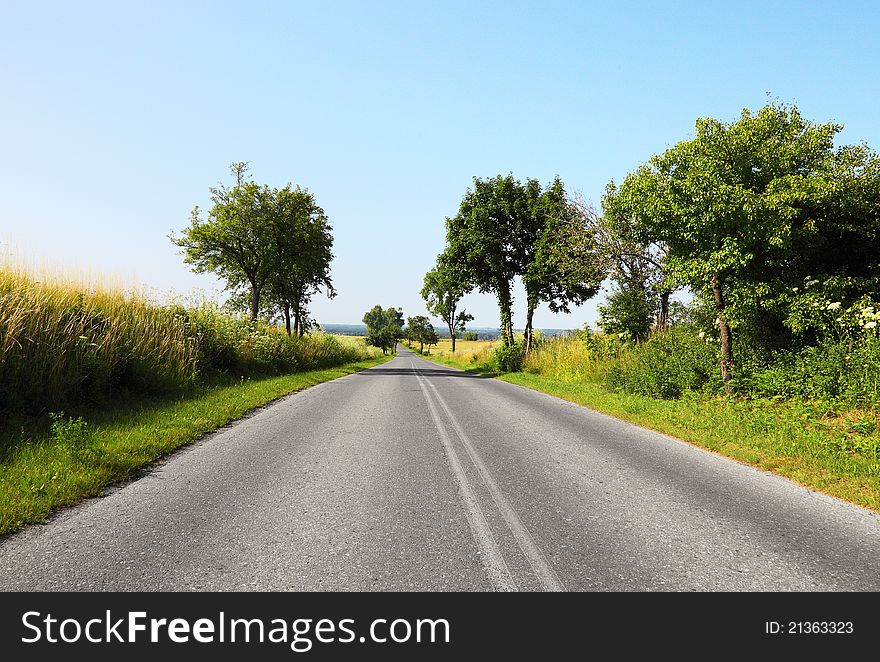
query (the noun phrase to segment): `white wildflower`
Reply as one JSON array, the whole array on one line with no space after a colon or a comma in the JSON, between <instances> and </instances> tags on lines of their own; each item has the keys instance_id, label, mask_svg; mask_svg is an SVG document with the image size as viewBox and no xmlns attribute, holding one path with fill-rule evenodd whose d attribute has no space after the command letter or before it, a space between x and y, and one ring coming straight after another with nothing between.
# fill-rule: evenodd
<instances>
[{"instance_id":1,"label":"white wildflower","mask_svg":"<svg viewBox=\"0 0 880 662\"><path fill-rule=\"evenodd\" d=\"M840 308L841 304L840 302L832 302L827 305L827 309L830 310L836 310Z\"/></svg>"},{"instance_id":2,"label":"white wildflower","mask_svg":"<svg viewBox=\"0 0 880 662\"><path fill-rule=\"evenodd\" d=\"M873 321L871 321L864 324L864 328L867 329L872 329L876 327L877 326L877 322Z\"/></svg>"},{"instance_id":3,"label":"white wildflower","mask_svg":"<svg viewBox=\"0 0 880 662\"><path fill-rule=\"evenodd\" d=\"M698 335L699 337L699 338L703 339L705 336L706 335L704 331L700 331Z\"/></svg>"},{"instance_id":4,"label":"white wildflower","mask_svg":"<svg viewBox=\"0 0 880 662\"><path fill-rule=\"evenodd\" d=\"M792 292L797 293L799 290L799 288L795 287L793 289L792 287Z\"/></svg>"}]
</instances>

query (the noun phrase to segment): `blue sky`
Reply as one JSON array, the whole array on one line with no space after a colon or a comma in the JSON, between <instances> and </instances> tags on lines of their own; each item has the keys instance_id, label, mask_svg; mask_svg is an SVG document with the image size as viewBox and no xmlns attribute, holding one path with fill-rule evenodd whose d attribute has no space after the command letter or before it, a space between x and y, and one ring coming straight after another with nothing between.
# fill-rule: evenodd
<instances>
[{"instance_id":1,"label":"blue sky","mask_svg":"<svg viewBox=\"0 0 880 662\"><path fill-rule=\"evenodd\" d=\"M454 214L471 179L510 172L547 181L559 173L568 188L597 203L608 180L619 180L653 154L691 135L696 117L735 118L742 107L758 108L771 98L796 103L809 119L844 123L841 142L863 142L880 149L880 84L880 4L872 2L500 2L374 3L288 2L54 3L3 1L0 35L0 241L28 260L112 275L161 290L220 292L212 276L191 274L166 236L185 225L193 205L207 205L209 186L226 179L232 161L249 160L256 180L278 186L290 181L312 189L334 225L336 300L317 297L312 310L322 322L357 322L372 304L402 306L406 314L422 313L420 281L444 243L444 218ZM595 301L565 317L543 308L535 315L538 327L574 327L595 319ZM464 305L476 315L475 326L496 326L499 314L491 295L470 295ZM522 325L524 301L517 298L514 321Z\"/></svg>"}]
</instances>

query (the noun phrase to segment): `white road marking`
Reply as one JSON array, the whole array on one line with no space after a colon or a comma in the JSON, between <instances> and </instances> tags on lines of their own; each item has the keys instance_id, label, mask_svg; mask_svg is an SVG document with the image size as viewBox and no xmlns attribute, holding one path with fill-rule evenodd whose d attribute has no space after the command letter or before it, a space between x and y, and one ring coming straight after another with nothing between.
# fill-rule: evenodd
<instances>
[{"instance_id":1,"label":"white road marking","mask_svg":"<svg viewBox=\"0 0 880 662\"><path fill-rule=\"evenodd\" d=\"M444 411L484 484L491 495L495 504L508 526L522 552L545 591L565 591L564 586L550 563L535 542L531 534L497 484L474 446L434 384L422 378L417 367L410 361L420 382L427 385Z\"/></svg>"},{"instance_id":2,"label":"white road marking","mask_svg":"<svg viewBox=\"0 0 880 662\"><path fill-rule=\"evenodd\" d=\"M456 480L465 506L465 511L474 539L481 551L482 560L488 572L493 585L499 591L518 591L517 587L472 488L451 440L448 435L426 385L427 383L411 363L425 398L434 423L440 435L449 465Z\"/></svg>"}]
</instances>

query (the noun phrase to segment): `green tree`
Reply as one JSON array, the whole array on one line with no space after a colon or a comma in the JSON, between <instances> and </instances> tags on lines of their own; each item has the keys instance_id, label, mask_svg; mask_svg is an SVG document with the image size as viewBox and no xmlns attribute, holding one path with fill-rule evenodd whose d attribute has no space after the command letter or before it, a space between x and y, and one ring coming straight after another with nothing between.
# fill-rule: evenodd
<instances>
[{"instance_id":1,"label":"green tree","mask_svg":"<svg viewBox=\"0 0 880 662\"><path fill-rule=\"evenodd\" d=\"M414 316L407 319L407 325L410 337L414 342L419 342L420 346L419 352L422 353L424 350L424 345L429 332L433 333L434 331L428 317L424 316Z\"/></svg>"},{"instance_id":2,"label":"green tree","mask_svg":"<svg viewBox=\"0 0 880 662\"><path fill-rule=\"evenodd\" d=\"M635 340L644 340L649 334L653 317L654 308L650 299L650 294L643 280L617 279L614 284L614 288L607 298L606 304L598 306L599 317L598 324L605 333L625 334L628 339Z\"/></svg>"},{"instance_id":3,"label":"green tree","mask_svg":"<svg viewBox=\"0 0 880 662\"><path fill-rule=\"evenodd\" d=\"M268 282L269 300L284 318L286 330L303 336L309 325L308 305L312 296L323 288L329 298L334 298L335 292L330 275L330 264L333 258L332 250L333 240L331 229L324 211L317 205L313 194L297 186L294 190L290 184L276 193L276 212L273 225L274 257L274 267Z\"/></svg>"},{"instance_id":4,"label":"green tree","mask_svg":"<svg viewBox=\"0 0 880 662\"><path fill-rule=\"evenodd\" d=\"M531 346L533 312L541 302L547 302L553 312L567 312L569 305L582 303L597 292L603 276L601 261L597 259L595 244L568 203L563 184L557 176L545 191L537 180L529 179L523 184L510 175L483 180L474 177L474 187L464 195L457 216L447 219L447 258L468 285L497 296L500 312L502 345L513 345L512 280L519 275L526 289L527 299L525 346Z\"/></svg>"},{"instance_id":5,"label":"green tree","mask_svg":"<svg viewBox=\"0 0 880 662\"><path fill-rule=\"evenodd\" d=\"M384 309L377 304L363 316L363 321L367 328L367 344L378 347L386 354L395 348L398 341L404 337L403 330L403 314L400 309L390 308Z\"/></svg>"},{"instance_id":6,"label":"green tree","mask_svg":"<svg viewBox=\"0 0 880 662\"><path fill-rule=\"evenodd\" d=\"M521 222L517 241L521 254L520 274L526 291L527 307L524 337L524 353L530 352L534 341L533 320L534 311L544 301L553 313L570 312L569 305L581 305L597 293L607 273L606 266L595 232L594 224L568 199L562 181L557 176L544 191L536 180L527 180L524 191L529 213Z\"/></svg>"},{"instance_id":7,"label":"green tree","mask_svg":"<svg viewBox=\"0 0 880 662\"><path fill-rule=\"evenodd\" d=\"M227 287L233 291L246 283L250 291L250 313L253 320L259 316L262 293L274 269L274 254L272 222L274 201L271 189L256 184L247 178L248 164L241 162L230 165L230 170L236 182L231 188L224 185L210 188L212 207L204 219L198 206L192 210L190 224L179 236L171 235L172 241L182 249L185 262L192 265L195 272L214 272L227 281Z\"/></svg>"},{"instance_id":8,"label":"green tree","mask_svg":"<svg viewBox=\"0 0 880 662\"><path fill-rule=\"evenodd\" d=\"M653 323L657 331L666 331L670 321L670 296L681 287L667 264L668 248L664 243L639 241L635 219L628 209L618 203L617 189L612 181L607 187L602 201L603 215L599 216L580 199L574 203L581 214L592 219L591 225L607 263L606 268L617 289L610 297L616 297L614 304L609 300L609 321L618 317L611 310L636 312L640 305L637 300L644 300L649 310L648 327ZM623 325L632 337L642 337L641 313L627 316L631 323Z\"/></svg>"},{"instance_id":9,"label":"green tree","mask_svg":"<svg viewBox=\"0 0 880 662\"><path fill-rule=\"evenodd\" d=\"M433 326L429 324L429 327L426 331L424 338L424 342L428 349L428 353L430 353L431 347L436 346L439 342L440 338Z\"/></svg>"},{"instance_id":10,"label":"green tree","mask_svg":"<svg viewBox=\"0 0 880 662\"><path fill-rule=\"evenodd\" d=\"M456 269L454 264L445 254L438 257L437 266L425 275L421 296L425 300L428 312L442 319L449 330L452 346L452 352L455 352L457 334L465 329L466 324L475 318L464 310L457 310L461 298L470 291L466 276L460 270Z\"/></svg>"},{"instance_id":11,"label":"green tree","mask_svg":"<svg viewBox=\"0 0 880 662\"><path fill-rule=\"evenodd\" d=\"M791 254L792 239L802 221L805 201L820 202L832 188L827 173L833 157L833 137L841 128L832 124L813 124L802 117L796 107L770 105L754 113L744 110L739 120L727 124L710 118L697 120L695 138L680 143L652 159L625 179L618 193L622 207L634 216L637 238L644 243L659 242L668 247L668 263L674 274L696 291L709 295L716 309L721 348L721 374L726 392L731 392L734 360L732 323L736 317L736 306L729 306L730 300L754 300L755 284L767 281L767 265Z\"/></svg>"},{"instance_id":12,"label":"green tree","mask_svg":"<svg viewBox=\"0 0 880 662\"><path fill-rule=\"evenodd\" d=\"M446 220L447 236L447 256L453 268L467 275L467 284L485 293L493 293L497 297L501 320L500 333L503 345L513 344L512 285L513 279L521 270L521 252L516 242L517 223L529 213L522 187L511 175L499 176L486 180L475 178L473 189L467 191L462 200L457 215Z\"/></svg>"}]
</instances>

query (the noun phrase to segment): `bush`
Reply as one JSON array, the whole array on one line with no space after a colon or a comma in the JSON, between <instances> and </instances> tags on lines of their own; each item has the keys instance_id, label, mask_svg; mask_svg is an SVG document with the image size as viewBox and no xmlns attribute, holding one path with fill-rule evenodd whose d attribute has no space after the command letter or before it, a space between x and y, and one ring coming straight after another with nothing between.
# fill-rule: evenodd
<instances>
[{"instance_id":1,"label":"bush","mask_svg":"<svg viewBox=\"0 0 880 662\"><path fill-rule=\"evenodd\" d=\"M492 368L499 372L517 372L522 370L524 346L522 340L516 340L514 343L509 345L501 343L492 350L491 359Z\"/></svg>"},{"instance_id":2,"label":"bush","mask_svg":"<svg viewBox=\"0 0 880 662\"><path fill-rule=\"evenodd\" d=\"M865 334L864 338L835 341L829 339L816 346L808 346L797 352L778 353L770 366L755 371L743 379L743 390L754 396L796 398L854 405L875 405L879 403L878 383L880 379L880 345L875 334Z\"/></svg>"},{"instance_id":3,"label":"bush","mask_svg":"<svg viewBox=\"0 0 880 662\"><path fill-rule=\"evenodd\" d=\"M719 359L716 350L697 335L692 328L678 326L652 336L645 342L636 346L618 361L611 365L606 378L606 384L609 388L629 393L669 399L676 398L686 391L717 391L721 385L718 367Z\"/></svg>"}]
</instances>

